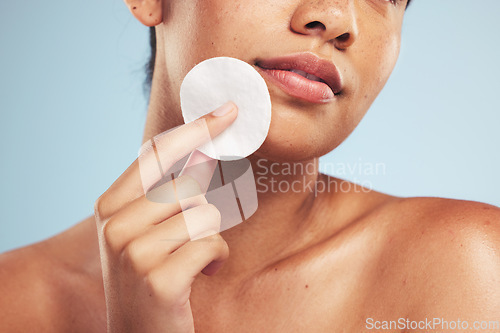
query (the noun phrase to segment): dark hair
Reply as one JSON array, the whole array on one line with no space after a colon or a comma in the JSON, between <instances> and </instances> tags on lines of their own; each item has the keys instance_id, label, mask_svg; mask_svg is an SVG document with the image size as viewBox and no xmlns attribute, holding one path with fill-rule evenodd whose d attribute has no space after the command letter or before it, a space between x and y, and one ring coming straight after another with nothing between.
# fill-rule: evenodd
<instances>
[{"instance_id":1,"label":"dark hair","mask_svg":"<svg viewBox=\"0 0 500 333\"><path fill-rule=\"evenodd\" d=\"M154 70L155 66L156 54L156 34L155 27L150 27L149 30L149 36L150 52L149 59L146 64L145 66L146 72L145 85L144 87L147 94L148 95L150 95Z\"/></svg>"},{"instance_id":2,"label":"dark hair","mask_svg":"<svg viewBox=\"0 0 500 333\"><path fill-rule=\"evenodd\" d=\"M149 93L151 88L154 69L156 56L156 36L155 27L150 27L149 30L149 41L151 49L150 52L150 56L148 61L146 65L146 74L145 87L147 92ZM408 0L407 4L407 8L411 1L411 0Z\"/></svg>"}]
</instances>

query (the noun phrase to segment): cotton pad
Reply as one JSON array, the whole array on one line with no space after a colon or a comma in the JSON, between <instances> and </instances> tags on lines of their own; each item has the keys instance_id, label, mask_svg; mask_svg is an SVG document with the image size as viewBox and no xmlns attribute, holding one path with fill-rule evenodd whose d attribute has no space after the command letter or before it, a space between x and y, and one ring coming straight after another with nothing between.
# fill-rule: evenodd
<instances>
[{"instance_id":1,"label":"cotton pad","mask_svg":"<svg viewBox=\"0 0 500 333\"><path fill-rule=\"evenodd\" d=\"M238 59L227 57L219 57L206 60L196 65L186 76L181 84L180 97L182 113L185 123L190 122L214 110L228 101L233 101L238 107L238 115L235 121L223 132L213 139L211 143L200 146L198 150L214 159L227 160L236 160L249 156L261 146L268 133L271 120L271 101L268 89L264 79L251 65Z\"/></svg>"}]
</instances>

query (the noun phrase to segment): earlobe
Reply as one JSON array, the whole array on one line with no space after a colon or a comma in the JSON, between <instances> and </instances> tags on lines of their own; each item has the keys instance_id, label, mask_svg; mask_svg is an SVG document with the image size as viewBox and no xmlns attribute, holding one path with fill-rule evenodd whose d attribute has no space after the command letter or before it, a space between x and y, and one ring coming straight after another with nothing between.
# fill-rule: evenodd
<instances>
[{"instance_id":1,"label":"earlobe","mask_svg":"<svg viewBox=\"0 0 500 333\"><path fill-rule=\"evenodd\" d=\"M161 23L163 19L162 0L123 0L133 15L143 24L149 27L155 26Z\"/></svg>"}]
</instances>

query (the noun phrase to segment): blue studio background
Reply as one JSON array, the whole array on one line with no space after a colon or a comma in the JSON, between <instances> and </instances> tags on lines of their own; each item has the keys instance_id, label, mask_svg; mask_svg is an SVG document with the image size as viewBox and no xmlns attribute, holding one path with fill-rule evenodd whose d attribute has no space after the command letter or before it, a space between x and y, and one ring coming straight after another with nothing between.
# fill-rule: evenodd
<instances>
[{"instance_id":1,"label":"blue studio background","mask_svg":"<svg viewBox=\"0 0 500 333\"><path fill-rule=\"evenodd\" d=\"M93 0L76 2L56 0L49 2L0 1L0 145L2 154L0 166L0 253L55 235L92 214L95 199L108 188L135 158L141 142L147 102L143 91L144 67L148 54L148 30L134 20L121 0ZM480 201L500 206L499 184L500 102L498 98L500 89L500 45L498 41L500 1L484 0L480 3L454 0L415 0L409 9L405 20L401 56L389 82L360 125L343 145L320 160L326 171L387 193L404 196L437 196Z\"/></svg>"}]
</instances>

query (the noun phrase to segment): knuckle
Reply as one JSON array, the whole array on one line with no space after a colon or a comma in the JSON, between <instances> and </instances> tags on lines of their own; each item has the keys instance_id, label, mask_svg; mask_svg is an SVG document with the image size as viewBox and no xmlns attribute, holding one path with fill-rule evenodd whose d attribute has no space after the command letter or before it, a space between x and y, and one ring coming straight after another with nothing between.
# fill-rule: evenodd
<instances>
[{"instance_id":1,"label":"knuckle","mask_svg":"<svg viewBox=\"0 0 500 333\"><path fill-rule=\"evenodd\" d=\"M108 192L104 192L94 203L94 214L97 219L102 221L107 219L108 218L112 215L112 202Z\"/></svg>"},{"instance_id":2,"label":"knuckle","mask_svg":"<svg viewBox=\"0 0 500 333\"><path fill-rule=\"evenodd\" d=\"M122 252L122 258L128 262L133 263L140 261L140 245L139 247L137 240L133 240L127 244L124 248Z\"/></svg>"},{"instance_id":3,"label":"knuckle","mask_svg":"<svg viewBox=\"0 0 500 333\"><path fill-rule=\"evenodd\" d=\"M141 246L137 240L133 240L127 244L122 251L121 258L124 264L129 267L136 272L141 272L141 266L140 264L144 258L143 258L141 250Z\"/></svg>"},{"instance_id":4,"label":"knuckle","mask_svg":"<svg viewBox=\"0 0 500 333\"><path fill-rule=\"evenodd\" d=\"M186 196L187 197L196 195L202 193L201 187L196 179L190 175L186 174L183 175L179 176L177 179L176 186L178 187L176 191L181 191L189 194L189 196L183 195L180 196L182 197Z\"/></svg>"},{"instance_id":5,"label":"knuckle","mask_svg":"<svg viewBox=\"0 0 500 333\"><path fill-rule=\"evenodd\" d=\"M186 211L183 215L183 221L188 227L192 225L195 230L197 230L196 234L198 239L203 233L203 235L211 233L217 233L220 231L221 221L221 214L217 207L212 204L203 204L192 208ZM201 237L204 238L209 237L207 236L209 235Z\"/></svg>"},{"instance_id":6,"label":"knuckle","mask_svg":"<svg viewBox=\"0 0 500 333\"><path fill-rule=\"evenodd\" d=\"M206 251L211 254L209 255L212 257L222 256L224 257L228 256L229 252L229 248L226 241L223 238L220 234L221 233L217 233L212 235L211 235L204 238L203 247L204 251Z\"/></svg>"},{"instance_id":7,"label":"knuckle","mask_svg":"<svg viewBox=\"0 0 500 333\"><path fill-rule=\"evenodd\" d=\"M116 251L118 250L118 246L120 238L120 230L119 232L120 227L118 222L112 219L111 219L104 223L101 229L104 240L105 243L110 247Z\"/></svg>"},{"instance_id":8,"label":"knuckle","mask_svg":"<svg viewBox=\"0 0 500 333\"><path fill-rule=\"evenodd\" d=\"M184 210L188 210L188 209L207 204L208 203L205 196L206 195L200 194L192 196L188 198L182 199L180 200L181 208Z\"/></svg>"},{"instance_id":9,"label":"knuckle","mask_svg":"<svg viewBox=\"0 0 500 333\"><path fill-rule=\"evenodd\" d=\"M209 203L202 206L205 211L206 216L208 216L211 221L216 224L217 229L220 228L221 216L221 214L219 210L215 205Z\"/></svg>"},{"instance_id":10,"label":"knuckle","mask_svg":"<svg viewBox=\"0 0 500 333\"><path fill-rule=\"evenodd\" d=\"M174 203L178 200L175 195L174 188L172 181L169 181L157 186L156 185L146 193L146 197L150 202L159 203Z\"/></svg>"},{"instance_id":11,"label":"knuckle","mask_svg":"<svg viewBox=\"0 0 500 333\"><path fill-rule=\"evenodd\" d=\"M114 224L112 220L108 220L107 222L103 224L102 229L102 234L104 238L104 240L108 243L113 239L114 235L114 228L115 228Z\"/></svg>"},{"instance_id":12,"label":"knuckle","mask_svg":"<svg viewBox=\"0 0 500 333\"><path fill-rule=\"evenodd\" d=\"M215 253L224 255L228 255L229 253L229 248L227 243L219 233L214 235L210 236L212 241L210 243L212 246Z\"/></svg>"},{"instance_id":13,"label":"knuckle","mask_svg":"<svg viewBox=\"0 0 500 333\"><path fill-rule=\"evenodd\" d=\"M104 205L105 197L103 193L94 203L94 214L99 220L101 216L103 216Z\"/></svg>"}]
</instances>

